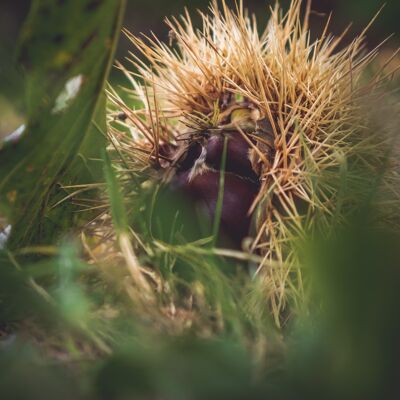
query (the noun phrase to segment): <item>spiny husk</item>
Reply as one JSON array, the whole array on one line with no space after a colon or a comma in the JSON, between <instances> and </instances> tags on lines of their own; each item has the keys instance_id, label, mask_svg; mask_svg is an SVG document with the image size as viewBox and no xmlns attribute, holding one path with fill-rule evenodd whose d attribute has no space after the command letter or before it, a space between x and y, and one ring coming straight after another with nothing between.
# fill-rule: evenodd
<instances>
[{"instance_id":1,"label":"spiny husk","mask_svg":"<svg viewBox=\"0 0 400 400\"><path fill-rule=\"evenodd\" d=\"M240 3L233 12L223 0L220 8L215 1L210 8L210 15L201 13L202 28L196 30L187 11L180 19L173 18L166 21L171 31L171 46L161 42L154 36L140 38L124 31L137 50L130 58L134 68L133 72L121 66L132 84L127 92L143 105L135 109L129 108L115 90L110 89L111 110L109 116L111 141L121 155L127 169L136 174L150 169L161 160L160 145L177 142L177 137L189 131L218 128L232 118L233 112L245 102L250 110L246 118L254 125L254 133L244 128L242 119L238 121L234 128L253 139L252 154L260 176L261 188L252 208L255 228L249 251L259 256L257 272L265 283L267 296L277 323L289 299L297 304L304 295L304 283L300 260L293 243L303 239L318 226L327 232L333 220L344 220L348 207L338 208L341 173L345 173L349 160L353 159L363 173L354 177L355 182L376 174L386 152L389 138L385 133L370 135L360 109L362 104L379 101L380 89L389 75L382 69L366 81L364 73L378 52L378 48L368 53L364 49L364 31L347 46L342 47L342 35L336 38L328 34L330 16L321 36L316 41L311 40L308 24L310 8L308 3L303 16L301 0L294 0L285 15L277 4L264 31L260 34L255 17L247 15ZM271 129L273 152L255 132L257 121L267 121ZM118 123L130 131L130 136L114 127L119 113L124 117Z\"/></svg>"}]
</instances>

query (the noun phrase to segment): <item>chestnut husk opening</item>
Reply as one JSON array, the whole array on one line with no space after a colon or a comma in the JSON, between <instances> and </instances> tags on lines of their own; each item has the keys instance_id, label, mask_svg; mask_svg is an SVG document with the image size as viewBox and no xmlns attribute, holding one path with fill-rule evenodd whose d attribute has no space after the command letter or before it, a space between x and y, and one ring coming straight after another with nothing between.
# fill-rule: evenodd
<instances>
[{"instance_id":1,"label":"chestnut husk opening","mask_svg":"<svg viewBox=\"0 0 400 400\"><path fill-rule=\"evenodd\" d=\"M224 191L219 234L217 244L226 247L238 249L242 248L243 239L249 235L252 220L252 216L249 211L260 189L259 177L254 170L249 156L251 149L250 144L245 140L240 132L234 130L217 134L204 134L201 140L193 141L189 139L181 145L185 146L183 153L179 146L167 145L160 146L160 154L164 157L174 158L174 156L180 154L178 159L163 168L165 173L171 175L164 188L164 199L160 203L169 209L168 214L175 215L178 210L186 215L187 221L183 221L183 225L187 225L185 229L187 238L194 240L200 238L203 233L198 225L204 224L204 218L208 221L210 228L215 217L216 207L218 200L222 158L225 137L227 137L227 148L225 164ZM201 156L204 147L205 149L204 168L199 172L193 174L193 168ZM188 213L188 208L193 211Z\"/></svg>"}]
</instances>

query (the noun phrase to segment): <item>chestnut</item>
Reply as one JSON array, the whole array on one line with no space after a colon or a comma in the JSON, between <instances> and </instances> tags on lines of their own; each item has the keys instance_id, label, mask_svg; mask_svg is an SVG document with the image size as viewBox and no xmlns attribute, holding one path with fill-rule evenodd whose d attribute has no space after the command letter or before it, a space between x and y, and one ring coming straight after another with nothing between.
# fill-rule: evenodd
<instances>
[{"instance_id":1,"label":"chestnut","mask_svg":"<svg viewBox=\"0 0 400 400\"><path fill-rule=\"evenodd\" d=\"M259 190L259 184L245 177L240 176L231 172L225 172L225 180L221 219L220 223L221 233L225 240L230 242L236 248L240 248L242 240L248 235L251 221L249 210ZM205 212L210 220L213 221L218 200L220 176L220 171L210 169L203 173L196 175L192 180L188 180L189 174L188 170L175 176L174 183L175 188L186 197L185 198L191 201L193 206L200 206Z\"/></svg>"}]
</instances>

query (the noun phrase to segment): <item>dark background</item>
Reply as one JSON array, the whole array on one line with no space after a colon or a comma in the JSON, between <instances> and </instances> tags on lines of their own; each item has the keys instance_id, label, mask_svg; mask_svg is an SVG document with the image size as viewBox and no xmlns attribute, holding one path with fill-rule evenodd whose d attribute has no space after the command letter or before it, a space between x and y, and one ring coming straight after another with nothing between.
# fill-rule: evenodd
<instances>
[{"instance_id":1,"label":"dark background","mask_svg":"<svg viewBox=\"0 0 400 400\"><path fill-rule=\"evenodd\" d=\"M366 25L378 9L386 2L386 7L368 36L372 45L390 34L399 32L400 2L395 0L340 0L313 0L312 5L313 9L324 14L333 11L334 15L332 26L332 32L337 33L350 22L354 22L354 33ZM134 32L147 32L151 30L160 35L165 37L167 31L163 22L164 16L178 15L185 6L190 10L200 9L205 10L209 4L209 0L127 0L127 11L124 25ZM0 0L0 44L12 44L18 34L19 29L29 9L31 0ZM255 13L260 20L266 20L268 13L267 6L275 1L263 0L249 0L244 2L245 6ZM314 26L322 23L321 18L314 15L311 22ZM282 0L283 6L287 6L289 0Z\"/></svg>"},{"instance_id":2,"label":"dark background","mask_svg":"<svg viewBox=\"0 0 400 400\"><path fill-rule=\"evenodd\" d=\"M16 68L13 62L18 34L22 24L29 10L31 0L0 0L0 137L18 127L23 121L24 98L23 79ZM207 10L209 0L127 0L127 11L125 17L124 26L137 35L141 32L148 33L152 31L164 40L167 40L168 30L164 22L165 16L179 15L183 10L185 6L190 10L195 22L199 21L196 9ZM364 28L384 3L384 0L313 0L312 7L316 12L311 17L311 27L314 37L319 34L330 11L334 12L329 31L337 35L352 21L353 27L347 37L347 42ZM396 48L400 42L399 26L400 12L400 0L387 0L385 8L367 35L367 47L372 48L394 32L394 37L390 39L386 47L390 49ZM244 0L244 5L257 15L261 28L267 20L269 15L268 6L274 4L275 0ZM130 46L128 40L121 36L117 56L122 62ZM281 0L282 6L286 9L290 0ZM114 69L112 80L118 79L117 73ZM228 0L228 4L233 4L234 0Z\"/></svg>"}]
</instances>

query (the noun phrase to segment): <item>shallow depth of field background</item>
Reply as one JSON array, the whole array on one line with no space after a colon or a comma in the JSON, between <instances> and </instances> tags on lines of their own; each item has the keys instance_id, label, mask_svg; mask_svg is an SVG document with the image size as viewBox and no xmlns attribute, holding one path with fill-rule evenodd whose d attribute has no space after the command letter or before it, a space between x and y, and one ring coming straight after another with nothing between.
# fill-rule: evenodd
<instances>
[{"instance_id":1,"label":"shallow depth of field background","mask_svg":"<svg viewBox=\"0 0 400 400\"><path fill-rule=\"evenodd\" d=\"M0 138L15 129L23 122L23 98L21 94L23 85L21 76L14 70L12 62L15 45L18 36L18 32L29 9L30 0L1 0L0 5L0 106L1 110L0 127ZM171 1L157 0L128 0L124 25L131 31L137 34L141 32L146 33L152 31L162 39L167 40L168 30L164 22L165 16L179 15L186 6L196 21L196 9L206 10L209 0L175 0ZM381 0L313 0L312 8L320 14L314 13L311 18L311 25L312 31L316 36L320 32L330 11L334 12L330 29L332 33L338 34L352 21L353 27L347 36L349 40L362 30L385 2ZM368 33L368 47L372 48L390 35L395 34L385 47L389 50L397 47L400 41L399 35L400 27L399 23L400 7L400 2L396 0L388 0L382 13ZM256 14L261 27L268 17L268 6L275 2L265 0L252 0L243 2L250 10ZM120 41L117 57L122 61L130 47L129 41L122 37ZM112 75L113 80L120 78L115 70ZM288 5L288 0L284 0L281 4Z\"/></svg>"}]
</instances>

